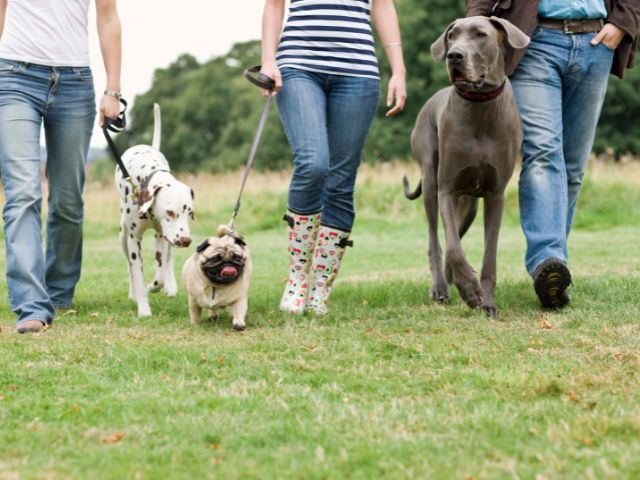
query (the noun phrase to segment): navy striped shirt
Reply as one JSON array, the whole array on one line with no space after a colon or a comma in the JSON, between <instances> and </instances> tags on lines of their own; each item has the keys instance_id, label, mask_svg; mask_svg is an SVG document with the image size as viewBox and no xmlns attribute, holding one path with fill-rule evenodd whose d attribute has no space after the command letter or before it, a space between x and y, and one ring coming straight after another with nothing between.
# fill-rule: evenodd
<instances>
[{"instance_id":1,"label":"navy striped shirt","mask_svg":"<svg viewBox=\"0 0 640 480\"><path fill-rule=\"evenodd\" d=\"M371 0L291 0L288 17L281 36L276 58L279 68L289 67L325 73L379 79L379 74L371 26Z\"/></svg>"}]
</instances>

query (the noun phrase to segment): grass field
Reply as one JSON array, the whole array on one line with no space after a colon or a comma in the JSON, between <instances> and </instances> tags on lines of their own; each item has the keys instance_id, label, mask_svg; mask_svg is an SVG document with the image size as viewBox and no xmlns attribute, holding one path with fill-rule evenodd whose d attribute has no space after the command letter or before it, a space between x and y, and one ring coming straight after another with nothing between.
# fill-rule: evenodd
<instances>
[{"instance_id":1,"label":"grass field","mask_svg":"<svg viewBox=\"0 0 640 480\"><path fill-rule=\"evenodd\" d=\"M357 189L358 215L353 236L355 248L349 249L331 300L332 313L326 317L288 317L276 309L286 275L285 226L280 219L285 206L287 174L252 174L237 225L253 251L254 267L247 332L233 332L228 312L216 324L190 325L183 288L175 299L152 296L153 318L138 320L128 290L125 261L118 247L118 206L114 186L88 185L84 271L72 311L60 315L51 328L39 335L15 335L4 282L0 294L0 479L319 478L565 479L640 478L640 165L591 167L571 239L572 305L558 313L541 313L523 266L524 239L518 226L516 184L510 186L498 257L498 317L494 321L465 307L455 291L450 305L435 305L428 300L429 280L426 255L426 224L420 202L408 202L401 194L400 176L408 171L414 185L419 175L413 165L398 164L364 168ZM199 241L229 219L241 176L185 178L196 190L195 242ZM469 260L479 269L482 250L481 222L476 221L464 243ZM148 232L144 245L147 279L151 269L152 234ZM175 251L177 273L191 251Z\"/></svg>"}]
</instances>

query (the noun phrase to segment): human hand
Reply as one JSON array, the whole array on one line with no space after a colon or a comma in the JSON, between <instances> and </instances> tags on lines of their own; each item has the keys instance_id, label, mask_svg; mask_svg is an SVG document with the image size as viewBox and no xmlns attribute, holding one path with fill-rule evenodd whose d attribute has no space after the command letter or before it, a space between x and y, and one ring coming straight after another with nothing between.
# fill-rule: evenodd
<instances>
[{"instance_id":1,"label":"human hand","mask_svg":"<svg viewBox=\"0 0 640 480\"><path fill-rule=\"evenodd\" d=\"M390 117L398 115L404 108L407 96L406 91L406 82L404 73L396 73L392 75L388 85L388 91L387 95L386 106L391 107L395 100L395 105L389 110L387 112L385 116Z\"/></svg>"},{"instance_id":2,"label":"human hand","mask_svg":"<svg viewBox=\"0 0 640 480\"><path fill-rule=\"evenodd\" d=\"M107 95L103 95L100 103L99 112L99 124L101 128L104 126L105 117L112 119L116 119L120 113L120 103L119 99L113 96Z\"/></svg>"},{"instance_id":3,"label":"human hand","mask_svg":"<svg viewBox=\"0 0 640 480\"><path fill-rule=\"evenodd\" d=\"M619 45L625 36L626 32L617 26L611 23L607 23L597 35L591 40L591 44L595 46L602 43L610 49L615 50Z\"/></svg>"},{"instance_id":4,"label":"human hand","mask_svg":"<svg viewBox=\"0 0 640 480\"><path fill-rule=\"evenodd\" d=\"M272 79L275 83L274 94L280 91L282 85L282 81L279 69L275 61L271 61L269 62L264 62L261 68L260 73L266 75ZM270 90L262 89L263 96L268 96Z\"/></svg>"}]
</instances>

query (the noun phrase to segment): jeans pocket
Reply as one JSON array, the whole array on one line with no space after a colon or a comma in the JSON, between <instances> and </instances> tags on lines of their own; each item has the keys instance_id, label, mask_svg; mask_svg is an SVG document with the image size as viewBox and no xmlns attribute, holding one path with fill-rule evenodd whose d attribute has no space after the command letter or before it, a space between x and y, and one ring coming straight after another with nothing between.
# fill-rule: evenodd
<instances>
[{"instance_id":1,"label":"jeans pocket","mask_svg":"<svg viewBox=\"0 0 640 480\"><path fill-rule=\"evenodd\" d=\"M13 62L8 61L0 59L0 74L11 73L17 71L19 65Z\"/></svg>"},{"instance_id":2,"label":"jeans pocket","mask_svg":"<svg viewBox=\"0 0 640 480\"><path fill-rule=\"evenodd\" d=\"M93 82L93 76L92 71L90 67L79 67L75 69L76 78L79 80L86 82Z\"/></svg>"}]
</instances>

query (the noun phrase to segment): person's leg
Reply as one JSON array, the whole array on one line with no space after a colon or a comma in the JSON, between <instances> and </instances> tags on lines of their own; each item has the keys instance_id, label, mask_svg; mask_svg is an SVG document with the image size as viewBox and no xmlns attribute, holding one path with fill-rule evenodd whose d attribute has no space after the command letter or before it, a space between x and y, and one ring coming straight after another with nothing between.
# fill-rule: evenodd
<instances>
[{"instance_id":1,"label":"person's leg","mask_svg":"<svg viewBox=\"0 0 640 480\"><path fill-rule=\"evenodd\" d=\"M90 68L74 69L57 69L57 82L52 88L49 102L44 112L44 123L47 152L46 173L49 185L47 229L46 234L46 263L45 272L46 288L54 307L66 308L71 304L76 285L80 278L82 255L82 241L84 169L95 118L95 96Z\"/></svg>"},{"instance_id":2,"label":"person's leg","mask_svg":"<svg viewBox=\"0 0 640 480\"><path fill-rule=\"evenodd\" d=\"M589 43L596 33L594 33L575 36L576 46L570 69L564 76L563 97L563 141L568 187L568 209L566 229L566 236L569 236L575 214L577 202L589 156L592 148L598 121L606 93L613 56L613 51L601 43L595 47Z\"/></svg>"},{"instance_id":3,"label":"person's leg","mask_svg":"<svg viewBox=\"0 0 640 480\"><path fill-rule=\"evenodd\" d=\"M276 98L283 126L292 150L294 167L288 195L288 211L284 218L289 224L288 235L289 276L280 304L280 310L291 313L302 313L306 310L308 297L310 260L316 240L320 214L322 207L322 191L329 164L329 151L326 124L326 95L324 89L324 76L296 69L284 68L282 72L283 86Z\"/></svg>"},{"instance_id":4,"label":"person's leg","mask_svg":"<svg viewBox=\"0 0 640 480\"><path fill-rule=\"evenodd\" d=\"M566 263L567 184L565 162L563 150L562 75L570 55L571 39L562 33L538 28L534 32L527 52L511 78L514 92L520 110L523 127L523 159L519 187L521 225L527 240L525 263L528 274L533 275L538 265L548 258L556 258Z\"/></svg>"},{"instance_id":5,"label":"person's leg","mask_svg":"<svg viewBox=\"0 0 640 480\"><path fill-rule=\"evenodd\" d=\"M353 243L348 240L355 216L354 201L354 186L364 144L378 105L380 90L379 81L374 79L343 76L331 76L329 83L329 93L327 109L327 120L329 136L330 166L323 190L323 209L320 229L313 259L313 285L309 300L309 309L318 314L325 314L327 310L327 303L333 283L337 276L346 247Z\"/></svg>"},{"instance_id":6,"label":"person's leg","mask_svg":"<svg viewBox=\"0 0 640 480\"><path fill-rule=\"evenodd\" d=\"M355 217L354 202L354 185L366 139L377 109L380 95L380 83L377 79L343 76L332 76L331 81L327 109L327 123L329 139L330 164L323 192L323 211L321 221L322 225L350 232Z\"/></svg>"},{"instance_id":7,"label":"person's leg","mask_svg":"<svg viewBox=\"0 0 640 480\"><path fill-rule=\"evenodd\" d=\"M17 332L32 331L31 327L25 330L20 326L35 324L39 321L46 325L53 320L54 310L45 288L41 230L40 146L40 136L43 102L46 97L47 84L39 71L11 62L14 68L10 71L3 70L0 76L0 162L2 169L2 179L6 201L3 209L4 231L6 246L6 274L10 308L18 315Z\"/></svg>"}]
</instances>

